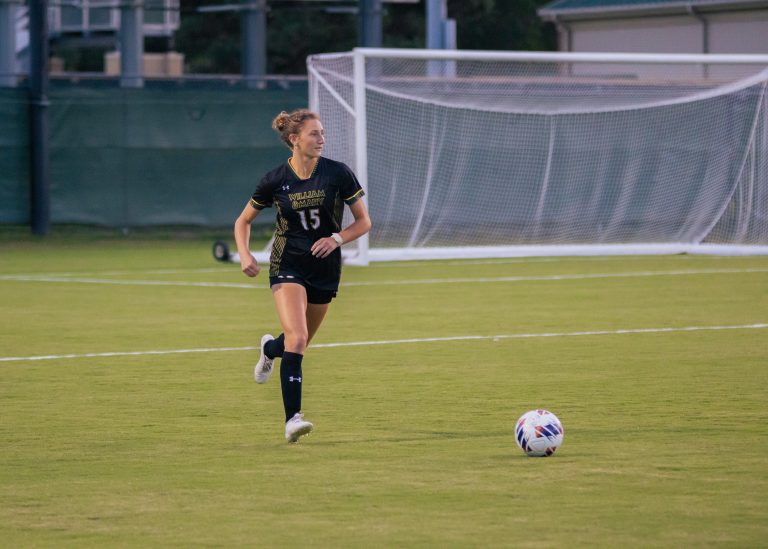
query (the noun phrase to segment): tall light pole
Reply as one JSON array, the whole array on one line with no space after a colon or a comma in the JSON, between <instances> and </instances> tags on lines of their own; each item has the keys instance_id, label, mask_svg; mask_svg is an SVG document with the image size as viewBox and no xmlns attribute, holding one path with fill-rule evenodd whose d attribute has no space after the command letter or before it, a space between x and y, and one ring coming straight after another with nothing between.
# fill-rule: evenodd
<instances>
[{"instance_id":1,"label":"tall light pole","mask_svg":"<svg viewBox=\"0 0 768 549\"><path fill-rule=\"evenodd\" d=\"M30 84L29 93L30 115L30 215L32 232L37 235L47 235L50 228L49 142L48 121L48 90L49 86L48 71L48 22L47 18L48 0L30 0L29 11L30 39Z\"/></svg>"},{"instance_id":2,"label":"tall light pole","mask_svg":"<svg viewBox=\"0 0 768 549\"><path fill-rule=\"evenodd\" d=\"M267 17L267 0L243 0L241 17L242 39L242 58L241 69L247 88L264 88L263 78L266 73Z\"/></svg>"},{"instance_id":3,"label":"tall light pole","mask_svg":"<svg viewBox=\"0 0 768 549\"><path fill-rule=\"evenodd\" d=\"M120 14L121 19L119 39L120 43L120 57L121 71L120 86L128 88L140 88L144 86L143 67L144 39L143 29L144 11L144 0L122 0Z\"/></svg>"},{"instance_id":4,"label":"tall light pole","mask_svg":"<svg viewBox=\"0 0 768 549\"><path fill-rule=\"evenodd\" d=\"M363 47L382 47L382 0L358 0L359 10L359 35L358 44Z\"/></svg>"},{"instance_id":5,"label":"tall light pole","mask_svg":"<svg viewBox=\"0 0 768 549\"><path fill-rule=\"evenodd\" d=\"M447 18L447 0L426 0L426 47L429 49L442 49L445 47L444 42L444 22Z\"/></svg>"}]
</instances>

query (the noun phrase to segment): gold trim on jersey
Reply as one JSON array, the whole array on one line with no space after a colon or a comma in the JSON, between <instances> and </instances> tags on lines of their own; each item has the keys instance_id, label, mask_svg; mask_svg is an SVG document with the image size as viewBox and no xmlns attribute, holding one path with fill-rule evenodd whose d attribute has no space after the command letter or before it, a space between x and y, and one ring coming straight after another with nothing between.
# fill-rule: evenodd
<instances>
[{"instance_id":1,"label":"gold trim on jersey","mask_svg":"<svg viewBox=\"0 0 768 549\"><path fill-rule=\"evenodd\" d=\"M276 228L275 235L270 256L270 276L278 276L280 265L285 248L287 239L285 233L288 228L288 222L282 215L279 203L275 203L278 213L278 224Z\"/></svg>"},{"instance_id":2,"label":"gold trim on jersey","mask_svg":"<svg viewBox=\"0 0 768 549\"><path fill-rule=\"evenodd\" d=\"M256 209L263 209L268 207L268 205L259 203L259 202L252 198L251 197L249 204Z\"/></svg>"},{"instance_id":3,"label":"gold trim on jersey","mask_svg":"<svg viewBox=\"0 0 768 549\"><path fill-rule=\"evenodd\" d=\"M312 178L314 176L318 166L320 162L319 156L309 176L303 179L297 172L293 166L291 160L290 156L288 159L288 164L291 170L298 179L302 181L305 181Z\"/></svg>"},{"instance_id":4,"label":"gold trim on jersey","mask_svg":"<svg viewBox=\"0 0 768 549\"><path fill-rule=\"evenodd\" d=\"M362 196L364 195L364 190L361 188L351 196L348 198L344 198L344 202L350 205L353 203Z\"/></svg>"}]
</instances>

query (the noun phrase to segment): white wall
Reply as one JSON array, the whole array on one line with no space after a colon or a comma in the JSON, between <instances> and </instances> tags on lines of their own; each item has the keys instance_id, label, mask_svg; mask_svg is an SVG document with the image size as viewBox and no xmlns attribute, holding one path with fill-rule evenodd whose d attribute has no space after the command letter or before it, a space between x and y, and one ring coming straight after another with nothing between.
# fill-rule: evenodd
<instances>
[{"instance_id":1,"label":"white wall","mask_svg":"<svg viewBox=\"0 0 768 549\"><path fill-rule=\"evenodd\" d=\"M571 45L573 51L615 51L661 53L704 53L704 33L701 21L690 15L675 15L568 21L567 26L572 30ZM708 23L709 53L768 53L768 10L742 10L744 11L701 13ZM565 41L561 39L561 49L565 49Z\"/></svg>"},{"instance_id":2,"label":"white wall","mask_svg":"<svg viewBox=\"0 0 768 549\"><path fill-rule=\"evenodd\" d=\"M704 16L710 21L709 40L711 53L768 53L768 10L751 10L749 11L715 14L711 16Z\"/></svg>"},{"instance_id":3,"label":"white wall","mask_svg":"<svg viewBox=\"0 0 768 549\"><path fill-rule=\"evenodd\" d=\"M583 52L697 53L705 53L705 29L701 21L692 15L673 15L575 21L568 21L566 28L570 30L570 51ZM745 10L728 13L705 13L701 15L707 21L708 53L768 53L768 10ZM710 78L736 77L754 73L759 67L738 67L654 66L639 70L646 76L685 78L706 76ZM598 67L593 65L585 69L594 74L618 74L631 67L609 66ZM561 27L560 48L566 49L567 40ZM638 66L630 68L638 73Z\"/></svg>"},{"instance_id":4,"label":"white wall","mask_svg":"<svg viewBox=\"0 0 768 549\"><path fill-rule=\"evenodd\" d=\"M573 51L596 52L697 53L701 53L702 28L700 23L691 17L683 16L598 20L571 23Z\"/></svg>"}]
</instances>

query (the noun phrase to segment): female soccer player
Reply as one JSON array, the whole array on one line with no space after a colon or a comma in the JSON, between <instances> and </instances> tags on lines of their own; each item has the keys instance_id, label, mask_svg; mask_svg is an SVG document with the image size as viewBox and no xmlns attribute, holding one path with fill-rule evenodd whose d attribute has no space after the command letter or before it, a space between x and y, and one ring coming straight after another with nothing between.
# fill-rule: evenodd
<instances>
[{"instance_id":1,"label":"female soccer player","mask_svg":"<svg viewBox=\"0 0 768 549\"><path fill-rule=\"evenodd\" d=\"M276 205L277 221L269 268L270 285L283 332L277 339L268 334L261 338L261 355L254 369L256 383L265 383L271 376L274 358L281 357L280 376L286 422L285 438L292 443L313 430L313 424L305 420L301 411L302 360L308 345L325 317L331 300L336 296L341 272L341 245L359 238L370 230L371 224L364 201L360 199L364 193L353 172L344 164L321 156L325 140L324 131L318 114L302 109L290 113L282 112L274 119L272 126L292 152L288 161L269 172L262 178L251 198L233 226L243 274L254 278L261 269L249 251L250 225L263 208ZM342 231L341 224L344 204L348 205L355 220Z\"/></svg>"}]
</instances>

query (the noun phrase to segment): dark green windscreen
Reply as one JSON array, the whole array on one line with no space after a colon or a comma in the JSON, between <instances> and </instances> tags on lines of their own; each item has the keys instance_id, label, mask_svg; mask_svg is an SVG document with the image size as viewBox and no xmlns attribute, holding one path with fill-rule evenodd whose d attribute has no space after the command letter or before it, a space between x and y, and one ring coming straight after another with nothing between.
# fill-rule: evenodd
<instances>
[{"instance_id":1,"label":"dark green windscreen","mask_svg":"<svg viewBox=\"0 0 768 549\"><path fill-rule=\"evenodd\" d=\"M261 175L287 158L291 154L271 128L271 120L280 111L307 106L306 82L291 82L290 86L274 86L264 90L220 87L216 89L186 89L169 86L163 89L125 89L103 86L61 86L51 88L49 109L50 143L51 222L56 223L76 223L123 227L157 225L229 225L245 205ZM29 220L28 130L26 93L18 90L3 90L0 100L2 130L0 136L0 223L23 223Z\"/></svg>"}]
</instances>

